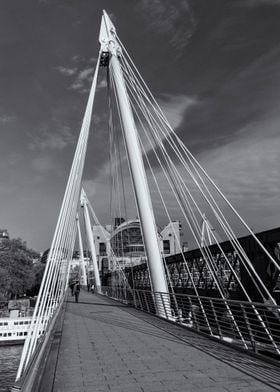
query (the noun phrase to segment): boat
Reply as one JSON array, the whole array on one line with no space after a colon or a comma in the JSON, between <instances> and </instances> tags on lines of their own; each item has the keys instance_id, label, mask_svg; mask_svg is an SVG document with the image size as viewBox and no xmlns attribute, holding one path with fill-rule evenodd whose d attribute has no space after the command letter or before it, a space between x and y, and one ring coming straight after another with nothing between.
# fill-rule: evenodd
<instances>
[{"instance_id":1,"label":"boat","mask_svg":"<svg viewBox=\"0 0 280 392\"><path fill-rule=\"evenodd\" d=\"M12 300L8 302L7 307L1 310L0 319L0 346L7 345L12 345L23 344L26 338L32 321L32 317L33 309L30 305L30 299L22 299L20 300ZM44 330L44 325L42 320L42 326L39 327L39 335L43 334Z\"/></svg>"}]
</instances>

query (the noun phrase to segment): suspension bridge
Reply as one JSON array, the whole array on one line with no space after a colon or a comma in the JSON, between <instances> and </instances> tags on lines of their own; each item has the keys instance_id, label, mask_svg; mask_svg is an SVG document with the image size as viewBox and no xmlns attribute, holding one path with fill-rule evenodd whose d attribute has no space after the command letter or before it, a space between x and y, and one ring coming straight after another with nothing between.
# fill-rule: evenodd
<instances>
[{"instance_id":1,"label":"suspension bridge","mask_svg":"<svg viewBox=\"0 0 280 392\"><path fill-rule=\"evenodd\" d=\"M197 390L230 391L280 390L280 377L278 373L280 361L280 310L276 287L279 280L279 230L256 235L173 130L123 45L108 15L104 10L99 36L100 50L73 162L53 238L47 257L46 267L28 334L24 345L13 391L193 391ZM144 254L139 265L126 264L124 240L129 244L130 236L127 223L123 224L124 230L113 227L114 236L110 237L101 224L82 184L85 161L94 104L98 92L97 85L99 72L106 73L108 89L108 123L111 166L111 187L110 210L112 216L123 217L124 222L137 216ZM79 249L80 267L79 278L81 286L86 287L90 270L96 288L95 295L82 289L78 305L73 301L68 289L75 244ZM97 226L106 240L104 252L107 258L106 276L100 274L102 267L98 258L92 230L93 225ZM170 224L175 253L171 256L166 253L160 238L158 226L164 222ZM185 250L181 243L180 232L175 229L174 220L178 220L193 250ZM245 236L238 240L240 226ZM85 248L89 255L85 263Z\"/></svg>"}]
</instances>

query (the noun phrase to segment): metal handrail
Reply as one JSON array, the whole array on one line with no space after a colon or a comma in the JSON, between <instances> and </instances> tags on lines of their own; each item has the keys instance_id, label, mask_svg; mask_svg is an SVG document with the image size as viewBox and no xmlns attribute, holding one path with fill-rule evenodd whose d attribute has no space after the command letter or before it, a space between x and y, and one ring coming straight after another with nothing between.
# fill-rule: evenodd
<instances>
[{"instance_id":1,"label":"metal handrail","mask_svg":"<svg viewBox=\"0 0 280 392\"><path fill-rule=\"evenodd\" d=\"M280 361L280 306L268 303L263 303L240 301L228 299L214 298L184 294L152 292L148 290L144 290L134 289L132 294L126 292L125 288L115 287L103 288L103 293L110 297L123 302L143 311L154 314L158 314L159 307L167 320L191 329L197 331L204 333L213 338L231 345L240 348ZM167 298L171 305L167 309L165 305ZM157 302L155 307L155 298Z\"/></svg>"},{"instance_id":2,"label":"metal handrail","mask_svg":"<svg viewBox=\"0 0 280 392\"><path fill-rule=\"evenodd\" d=\"M45 333L40 338L33 354L32 358L27 367L24 371L22 375L15 383L10 392L40 392L40 381L45 370L45 361L48 355L56 329L57 324L60 315L64 312L65 304L65 295L64 300L59 304L52 317L49 324L47 326Z\"/></svg>"}]
</instances>

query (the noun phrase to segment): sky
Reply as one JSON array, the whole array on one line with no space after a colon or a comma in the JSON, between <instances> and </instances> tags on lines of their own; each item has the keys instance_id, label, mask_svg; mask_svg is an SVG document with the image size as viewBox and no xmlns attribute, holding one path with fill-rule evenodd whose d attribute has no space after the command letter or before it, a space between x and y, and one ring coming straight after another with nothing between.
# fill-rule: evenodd
<instances>
[{"instance_id":1,"label":"sky","mask_svg":"<svg viewBox=\"0 0 280 392\"><path fill-rule=\"evenodd\" d=\"M0 227L8 230L11 237L20 237L35 250L42 251L49 247L55 227L78 137L99 49L98 37L103 8L108 12L124 45L179 136L202 164L255 232L280 226L279 196L280 192L280 23L280 0L172 0L24 0L1 0L0 5L0 138ZM96 99L84 175L84 186L94 205L101 222L107 224L106 207L108 192L108 173L104 169L109 158L108 141L105 120L104 101ZM105 71L101 69L98 90L101 95L105 92Z\"/></svg>"}]
</instances>

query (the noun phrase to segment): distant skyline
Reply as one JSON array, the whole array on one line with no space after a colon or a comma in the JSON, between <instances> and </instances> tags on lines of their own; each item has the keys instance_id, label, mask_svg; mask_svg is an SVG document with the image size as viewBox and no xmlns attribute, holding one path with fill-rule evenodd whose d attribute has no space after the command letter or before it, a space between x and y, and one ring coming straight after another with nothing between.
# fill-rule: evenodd
<instances>
[{"instance_id":1,"label":"distant skyline","mask_svg":"<svg viewBox=\"0 0 280 392\"><path fill-rule=\"evenodd\" d=\"M43 251L50 246L73 157L99 49L98 37L103 8L109 13L125 46L177 133L206 169L255 232L280 226L280 172L280 0L175 0L171 2L164 0L78 0L2 0L0 4L0 130L1 134L0 155L0 228L7 229L12 237L21 237L34 250ZM84 175L84 186L94 205L100 221L104 224L110 223L106 207L109 181L105 168L109 158L107 131L102 96L105 91L105 71L101 69L98 90L102 100L96 101Z\"/></svg>"}]
</instances>

